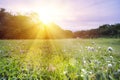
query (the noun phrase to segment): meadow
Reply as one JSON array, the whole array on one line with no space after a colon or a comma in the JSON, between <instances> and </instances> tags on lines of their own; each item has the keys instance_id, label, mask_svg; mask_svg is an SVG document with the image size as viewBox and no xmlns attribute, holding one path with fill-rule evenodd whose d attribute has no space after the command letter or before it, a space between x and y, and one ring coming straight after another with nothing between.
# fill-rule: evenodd
<instances>
[{"instance_id":1,"label":"meadow","mask_svg":"<svg viewBox=\"0 0 120 80\"><path fill-rule=\"evenodd\" d=\"M107 39L101 38L99 39L57 39L51 40L53 39L47 40L37 40L39 39L33 40L0 40L0 80L120 80L120 39Z\"/></svg>"}]
</instances>

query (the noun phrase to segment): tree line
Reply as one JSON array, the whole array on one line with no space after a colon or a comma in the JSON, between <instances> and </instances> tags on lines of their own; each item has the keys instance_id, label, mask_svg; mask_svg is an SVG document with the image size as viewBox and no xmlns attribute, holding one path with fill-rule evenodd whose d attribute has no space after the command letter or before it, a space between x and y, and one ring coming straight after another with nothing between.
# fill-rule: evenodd
<instances>
[{"instance_id":1,"label":"tree line","mask_svg":"<svg viewBox=\"0 0 120 80\"><path fill-rule=\"evenodd\" d=\"M1 8L0 11L0 39L36 39L34 38L41 39L57 38L73 38L74 36L72 32L73 31L68 30L64 30L58 26L58 25L54 23L50 23L49 25L45 25L43 22L38 19L38 15L35 13L31 13L27 15L19 14L15 14L8 12L3 8Z\"/></svg>"},{"instance_id":2,"label":"tree line","mask_svg":"<svg viewBox=\"0 0 120 80\"><path fill-rule=\"evenodd\" d=\"M110 38L120 38L120 23L115 23L117 24L110 24L112 25L108 24L105 24L101 26L99 26L99 28L88 30L77 31L75 32L74 33L76 37L85 38L97 38L101 37Z\"/></svg>"},{"instance_id":3,"label":"tree line","mask_svg":"<svg viewBox=\"0 0 120 80\"><path fill-rule=\"evenodd\" d=\"M120 24L118 24L120 23L111 25L107 24L103 25L98 28L89 30L84 30L73 32L69 30L63 30L61 27L54 23L50 23L49 25L45 25L43 22L38 19L38 15L35 13L31 13L26 15L20 14L14 14L6 11L6 9L2 8L0 8L0 39L37 39L35 38L40 39L53 39L60 38L58 39L67 38L77 38L75 37L84 38L90 38L107 37L120 37Z\"/></svg>"}]
</instances>

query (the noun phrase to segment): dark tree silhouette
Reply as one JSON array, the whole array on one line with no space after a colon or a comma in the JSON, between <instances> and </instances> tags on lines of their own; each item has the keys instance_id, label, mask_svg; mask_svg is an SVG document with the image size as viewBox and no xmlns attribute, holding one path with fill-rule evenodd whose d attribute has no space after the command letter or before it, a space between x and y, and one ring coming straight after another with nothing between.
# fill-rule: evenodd
<instances>
[{"instance_id":1,"label":"dark tree silhouette","mask_svg":"<svg viewBox=\"0 0 120 80\"><path fill-rule=\"evenodd\" d=\"M101 26L99 26L99 28L88 30L77 31L73 33L72 31L68 30L63 30L61 27L54 23L52 23L48 25L46 25L39 20L38 15L37 13L31 13L28 15L24 15L18 14L14 15L11 13L6 11L6 9L2 8L0 8L0 39L36 39L34 38L41 39L53 39L60 38L58 39L65 38L73 38L77 37L84 38L90 38L107 37L112 37L119 38L120 36L120 23L109 25L110 24L105 24Z\"/></svg>"}]
</instances>

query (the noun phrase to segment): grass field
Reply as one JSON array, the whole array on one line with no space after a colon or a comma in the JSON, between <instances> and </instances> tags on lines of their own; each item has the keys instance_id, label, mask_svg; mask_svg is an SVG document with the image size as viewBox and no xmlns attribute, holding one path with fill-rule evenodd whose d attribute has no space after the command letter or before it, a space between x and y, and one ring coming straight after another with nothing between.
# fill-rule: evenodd
<instances>
[{"instance_id":1,"label":"grass field","mask_svg":"<svg viewBox=\"0 0 120 80\"><path fill-rule=\"evenodd\" d=\"M120 39L61 39L55 40L0 40L0 80L120 80Z\"/></svg>"}]
</instances>

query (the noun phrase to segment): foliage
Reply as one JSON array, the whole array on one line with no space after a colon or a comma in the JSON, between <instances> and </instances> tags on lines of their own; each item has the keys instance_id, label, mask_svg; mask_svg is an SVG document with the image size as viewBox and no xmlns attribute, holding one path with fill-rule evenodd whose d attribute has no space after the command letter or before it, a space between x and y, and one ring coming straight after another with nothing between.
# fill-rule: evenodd
<instances>
[{"instance_id":1,"label":"foliage","mask_svg":"<svg viewBox=\"0 0 120 80\"><path fill-rule=\"evenodd\" d=\"M92 38L105 37L109 37L120 38L120 24L118 23L113 25L105 24L96 29L87 30L83 31L78 31L74 32L74 33L76 37L85 38Z\"/></svg>"},{"instance_id":2,"label":"foliage","mask_svg":"<svg viewBox=\"0 0 120 80\"><path fill-rule=\"evenodd\" d=\"M55 23L51 23L47 25L43 23L43 22L38 19L38 15L36 13L32 13L28 15L14 14L7 12L6 11L4 8L1 8L0 13L0 39L36 39L34 38L42 39L46 39L51 38L49 39L53 38L51 39L56 38L70 38L74 37L73 33L70 31L66 31L62 29L57 25Z\"/></svg>"}]
</instances>

